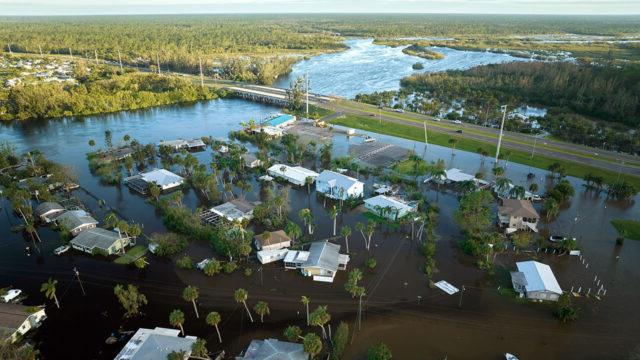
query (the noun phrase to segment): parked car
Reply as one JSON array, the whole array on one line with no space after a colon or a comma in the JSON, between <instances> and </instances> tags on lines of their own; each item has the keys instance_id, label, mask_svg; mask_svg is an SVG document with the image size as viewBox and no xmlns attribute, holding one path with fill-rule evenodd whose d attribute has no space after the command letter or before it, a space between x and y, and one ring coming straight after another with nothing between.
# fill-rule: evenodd
<instances>
[{"instance_id":1,"label":"parked car","mask_svg":"<svg viewBox=\"0 0 640 360\"><path fill-rule=\"evenodd\" d=\"M462 121L458 120L454 120L453 123L456 124L462 124Z\"/></svg>"},{"instance_id":2,"label":"parked car","mask_svg":"<svg viewBox=\"0 0 640 360\"><path fill-rule=\"evenodd\" d=\"M393 111L400 113L404 113L404 110L402 109L396 109Z\"/></svg>"},{"instance_id":3,"label":"parked car","mask_svg":"<svg viewBox=\"0 0 640 360\"><path fill-rule=\"evenodd\" d=\"M456 129L456 133L463 133L463 130L462 129L458 129L457 131Z\"/></svg>"},{"instance_id":4,"label":"parked car","mask_svg":"<svg viewBox=\"0 0 640 360\"><path fill-rule=\"evenodd\" d=\"M3 302L7 303L11 302L15 300L21 295L22 291L23 290L17 289L9 289L5 294L1 296Z\"/></svg>"}]
</instances>

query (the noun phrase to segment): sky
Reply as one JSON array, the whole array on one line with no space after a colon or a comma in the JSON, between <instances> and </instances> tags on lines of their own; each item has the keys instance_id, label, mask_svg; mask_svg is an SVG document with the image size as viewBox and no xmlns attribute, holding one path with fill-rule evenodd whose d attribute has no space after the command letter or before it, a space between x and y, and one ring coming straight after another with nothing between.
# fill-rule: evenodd
<instances>
[{"instance_id":1,"label":"sky","mask_svg":"<svg viewBox=\"0 0 640 360\"><path fill-rule=\"evenodd\" d=\"M640 0L100 0L0 0L0 15L85 15L130 14L239 13L412 13L473 13L506 14L562 14L585 15L627 15L640 14Z\"/></svg>"}]
</instances>

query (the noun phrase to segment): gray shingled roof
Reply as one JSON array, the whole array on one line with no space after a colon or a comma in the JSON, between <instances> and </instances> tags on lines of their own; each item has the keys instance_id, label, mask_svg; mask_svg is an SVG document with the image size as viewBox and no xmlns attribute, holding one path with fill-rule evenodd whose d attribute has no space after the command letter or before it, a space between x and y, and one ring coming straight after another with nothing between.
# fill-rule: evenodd
<instances>
[{"instance_id":1,"label":"gray shingled roof","mask_svg":"<svg viewBox=\"0 0 640 360\"><path fill-rule=\"evenodd\" d=\"M55 202L43 202L36 207L35 211L35 215L37 216L41 216L53 210L64 210L64 206L63 208L59 203Z\"/></svg>"},{"instance_id":2,"label":"gray shingled roof","mask_svg":"<svg viewBox=\"0 0 640 360\"><path fill-rule=\"evenodd\" d=\"M95 228L84 231L79 234L72 240L71 239L71 244L75 244L91 249L96 248L96 247L102 250L107 251L114 243L120 239L120 235L116 232L108 230L101 228Z\"/></svg>"},{"instance_id":3,"label":"gray shingled roof","mask_svg":"<svg viewBox=\"0 0 640 360\"><path fill-rule=\"evenodd\" d=\"M511 199L502 199L502 206L499 207L499 214L505 214L511 216L518 217L539 219L539 215L533 206L531 202L527 200Z\"/></svg>"},{"instance_id":4,"label":"gray shingled roof","mask_svg":"<svg viewBox=\"0 0 640 360\"><path fill-rule=\"evenodd\" d=\"M81 210L71 211L66 212L59 216L56 220L60 223L64 225L67 229L71 230L86 224L96 224L99 222L85 212Z\"/></svg>"}]
</instances>

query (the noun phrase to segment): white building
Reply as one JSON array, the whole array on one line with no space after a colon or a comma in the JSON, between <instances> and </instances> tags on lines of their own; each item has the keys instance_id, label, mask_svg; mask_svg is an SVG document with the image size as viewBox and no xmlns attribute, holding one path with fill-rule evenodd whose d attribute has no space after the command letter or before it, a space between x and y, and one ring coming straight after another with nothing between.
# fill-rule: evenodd
<instances>
[{"instance_id":1,"label":"white building","mask_svg":"<svg viewBox=\"0 0 640 360\"><path fill-rule=\"evenodd\" d=\"M36 307L34 311L30 311L29 307L17 304L0 303L0 337L3 339L7 339L12 342L15 342L31 330L37 328L46 319L46 315L44 307Z\"/></svg>"},{"instance_id":2,"label":"white building","mask_svg":"<svg viewBox=\"0 0 640 360\"><path fill-rule=\"evenodd\" d=\"M313 171L300 166L294 166L294 167L282 164L275 164L267 170L268 174L274 177L283 179L295 185L302 186L306 184L306 179L311 177L314 181L320 175Z\"/></svg>"},{"instance_id":3,"label":"white building","mask_svg":"<svg viewBox=\"0 0 640 360\"><path fill-rule=\"evenodd\" d=\"M286 256L290 251L285 248L284 249L274 250L261 250L256 252L257 257L261 264L265 264L277 261L284 260Z\"/></svg>"},{"instance_id":4,"label":"white building","mask_svg":"<svg viewBox=\"0 0 640 360\"><path fill-rule=\"evenodd\" d=\"M138 174L124 179L125 184L134 190L142 194L147 194L149 185L154 184L160 187L164 191L170 190L179 187L184 183L185 179L180 176L165 169L155 169L150 171Z\"/></svg>"},{"instance_id":5,"label":"white building","mask_svg":"<svg viewBox=\"0 0 640 360\"><path fill-rule=\"evenodd\" d=\"M332 283L338 270L345 270L350 259L349 255L339 253L340 245L331 243L326 240L312 243L308 251L289 251L284 258L284 266L288 269L300 269L303 275L313 277L313 281L328 282Z\"/></svg>"},{"instance_id":6,"label":"white building","mask_svg":"<svg viewBox=\"0 0 640 360\"><path fill-rule=\"evenodd\" d=\"M196 342L197 338L193 336L179 337L180 331L176 329L170 329L157 327L153 329L140 328L123 348L116 356L113 360L142 360L165 359L173 352L183 352L185 360L189 358L191 354L193 344Z\"/></svg>"},{"instance_id":7,"label":"white building","mask_svg":"<svg viewBox=\"0 0 640 360\"><path fill-rule=\"evenodd\" d=\"M417 204L409 203L403 201L399 199L383 195L379 195L374 197L364 200L365 209L370 211L377 215L391 220L395 220L403 217L410 213L417 211Z\"/></svg>"},{"instance_id":8,"label":"white building","mask_svg":"<svg viewBox=\"0 0 640 360\"><path fill-rule=\"evenodd\" d=\"M349 198L359 198L363 196L364 183L357 180L357 179L335 172L328 170L324 170L316 179L315 183L316 191L330 198L338 200L346 200Z\"/></svg>"},{"instance_id":9,"label":"white building","mask_svg":"<svg viewBox=\"0 0 640 360\"><path fill-rule=\"evenodd\" d=\"M262 161L259 159L254 155L250 153L245 153L241 155L241 157L245 166L249 168L254 168L258 167L262 165Z\"/></svg>"},{"instance_id":10,"label":"white building","mask_svg":"<svg viewBox=\"0 0 640 360\"><path fill-rule=\"evenodd\" d=\"M523 297L534 300L540 300L557 301L562 294L562 290L559 285L551 269L548 265L534 261L516 262L518 272L511 272L512 284L515 290Z\"/></svg>"}]
</instances>

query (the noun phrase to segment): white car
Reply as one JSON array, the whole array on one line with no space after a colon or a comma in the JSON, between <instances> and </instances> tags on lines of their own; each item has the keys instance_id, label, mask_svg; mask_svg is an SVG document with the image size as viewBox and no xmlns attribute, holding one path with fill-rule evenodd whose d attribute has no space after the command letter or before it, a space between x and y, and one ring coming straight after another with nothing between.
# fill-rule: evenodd
<instances>
[{"instance_id":1,"label":"white car","mask_svg":"<svg viewBox=\"0 0 640 360\"><path fill-rule=\"evenodd\" d=\"M213 260L208 258L206 259L201 260L203 261L198 262L196 266L198 270L204 270L205 266Z\"/></svg>"},{"instance_id":2,"label":"white car","mask_svg":"<svg viewBox=\"0 0 640 360\"><path fill-rule=\"evenodd\" d=\"M22 291L23 290L17 289L11 289L7 291L6 294L1 297L4 302L7 303L11 302L18 298L21 295Z\"/></svg>"},{"instance_id":3,"label":"white car","mask_svg":"<svg viewBox=\"0 0 640 360\"><path fill-rule=\"evenodd\" d=\"M454 120L453 123L456 124L462 124L462 121L458 120Z\"/></svg>"}]
</instances>

